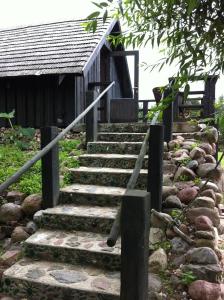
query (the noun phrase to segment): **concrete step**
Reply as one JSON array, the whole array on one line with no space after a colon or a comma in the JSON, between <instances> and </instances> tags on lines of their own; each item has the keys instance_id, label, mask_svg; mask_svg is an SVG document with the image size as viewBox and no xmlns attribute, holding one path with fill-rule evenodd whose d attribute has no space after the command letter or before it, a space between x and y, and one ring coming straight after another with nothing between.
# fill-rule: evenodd
<instances>
[{"instance_id":1,"label":"concrete step","mask_svg":"<svg viewBox=\"0 0 224 300\"><path fill-rule=\"evenodd\" d=\"M109 186L121 187L126 188L128 182L132 173L133 173L133 169L129 169L107 168L80 167L76 169L69 169L72 182L82 184L98 185ZM141 169L135 189L146 190L147 188L147 183L148 171L144 169ZM163 176L165 186L172 174L168 174Z\"/></svg>"},{"instance_id":2,"label":"concrete step","mask_svg":"<svg viewBox=\"0 0 224 300\"><path fill-rule=\"evenodd\" d=\"M126 192L126 188L113 187L107 186L91 185L73 184L73 185L62 188L60 192L59 203L62 204L88 205L105 206L114 206L118 205L121 201L122 197Z\"/></svg>"},{"instance_id":3,"label":"concrete step","mask_svg":"<svg viewBox=\"0 0 224 300\"><path fill-rule=\"evenodd\" d=\"M100 132L98 135L98 141L109 141L114 142L112 141L121 142L142 142L144 139L146 134L144 133L136 133L119 132L121 133L113 132Z\"/></svg>"},{"instance_id":4,"label":"concrete step","mask_svg":"<svg viewBox=\"0 0 224 300\"><path fill-rule=\"evenodd\" d=\"M83 299L88 300L119 300L120 286L120 274L117 272L106 271L100 268L85 266L51 262L42 260L38 261L27 259L23 259L4 272L2 283L3 292L17 299L42 300L72 300L76 299L79 300Z\"/></svg>"},{"instance_id":5,"label":"concrete step","mask_svg":"<svg viewBox=\"0 0 224 300\"><path fill-rule=\"evenodd\" d=\"M117 207L105 207L81 205L77 206L73 205L60 205L53 208L50 208L40 212L35 215L35 220L41 228L63 230L67 231L71 230L92 232L99 233L109 233L117 212Z\"/></svg>"},{"instance_id":6,"label":"concrete step","mask_svg":"<svg viewBox=\"0 0 224 300\"><path fill-rule=\"evenodd\" d=\"M139 155L125 154L104 154L99 153L97 154L84 154L80 156L79 157L79 161L81 166L90 167L99 167L114 168L129 169L133 169L135 166L136 160L138 156ZM148 160L146 155L145 158L143 162L143 168L145 169L147 168Z\"/></svg>"},{"instance_id":7,"label":"concrete step","mask_svg":"<svg viewBox=\"0 0 224 300\"><path fill-rule=\"evenodd\" d=\"M100 141L98 142L89 142L87 145L87 153L92 154L100 153L115 154L139 154L142 144L142 142L108 142Z\"/></svg>"},{"instance_id":8,"label":"concrete step","mask_svg":"<svg viewBox=\"0 0 224 300\"><path fill-rule=\"evenodd\" d=\"M123 133L127 132L132 133L146 133L148 129L149 125L150 124L144 123L105 123L103 124L99 124L98 128L100 132L119 132Z\"/></svg>"},{"instance_id":9,"label":"concrete step","mask_svg":"<svg viewBox=\"0 0 224 300\"><path fill-rule=\"evenodd\" d=\"M108 235L89 232L75 231L65 231L40 229L36 233L26 240L24 245L25 255L31 258L74 264L90 265L111 270L119 270L120 266L120 250L121 248L120 241L117 242L116 246L111 248L107 246L106 242Z\"/></svg>"},{"instance_id":10,"label":"concrete step","mask_svg":"<svg viewBox=\"0 0 224 300\"><path fill-rule=\"evenodd\" d=\"M98 185L107 186L121 187L126 188L130 177L133 171L132 169L107 168L81 167L75 169L68 169L71 173L71 178L72 182L82 184ZM141 170L139 176L136 186L137 189L147 189L147 170Z\"/></svg>"}]
</instances>

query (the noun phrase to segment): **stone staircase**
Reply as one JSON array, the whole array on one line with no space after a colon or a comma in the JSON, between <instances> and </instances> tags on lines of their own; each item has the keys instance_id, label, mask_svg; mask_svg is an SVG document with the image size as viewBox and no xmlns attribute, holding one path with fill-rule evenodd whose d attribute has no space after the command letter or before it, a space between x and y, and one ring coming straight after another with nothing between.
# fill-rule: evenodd
<instances>
[{"instance_id":1,"label":"stone staircase","mask_svg":"<svg viewBox=\"0 0 224 300\"><path fill-rule=\"evenodd\" d=\"M80 155L80 168L70 170L70 174L74 184L61 190L58 206L38 212L34 217L39 226L39 230L24 243L24 257L4 273L3 280L3 289L5 293L18 299L47 300L57 299L98 300L113 300L120 299L120 256L121 244L119 240L114 248L110 248L106 245L106 241L117 212L117 206L120 202L125 192L125 188L129 179L148 126L144 124L105 124L100 126L99 141L88 143L87 154ZM139 193L146 189L147 177L147 156L136 187Z\"/></svg>"}]
</instances>

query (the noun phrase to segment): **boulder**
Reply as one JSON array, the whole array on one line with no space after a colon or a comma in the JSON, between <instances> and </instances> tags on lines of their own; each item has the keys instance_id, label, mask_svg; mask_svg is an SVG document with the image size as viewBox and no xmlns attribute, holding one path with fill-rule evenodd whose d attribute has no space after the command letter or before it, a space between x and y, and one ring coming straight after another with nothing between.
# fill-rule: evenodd
<instances>
[{"instance_id":1,"label":"boulder","mask_svg":"<svg viewBox=\"0 0 224 300\"><path fill-rule=\"evenodd\" d=\"M24 193L17 191L10 191L7 193L6 200L9 202L16 202L17 204L21 204L24 199L25 199L26 195Z\"/></svg>"},{"instance_id":2,"label":"boulder","mask_svg":"<svg viewBox=\"0 0 224 300\"><path fill-rule=\"evenodd\" d=\"M212 189L214 192L218 192L220 191L218 186L216 186L218 185L212 182L207 182L206 186L204 186L204 185L206 181L204 180L203 179L200 183L199 187L203 189L202 190Z\"/></svg>"},{"instance_id":3,"label":"boulder","mask_svg":"<svg viewBox=\"0 0 224 300\"><path fill-rule=\"evenodd\" d=\"M18 259L21 253L21 250L20 249L17 249L13 250L9 250L4 253L0 258L0 264L1 264L8 267L12 266Z\"/></svg>"},{"instance_id":4,"label":"boulder","mask_svg":"<svg viewBox=\"0 0 224 300\"><path fill-rule=\"evenodd\" d=\"M157 274L149 273L148 278L148 288L150 291L160 293L162 289L162 282L160 278Z\"/></svg>"},{"instance_id":5,"label":"boulder","mask_svg":"<svg viewBox=\"0 0 224 300\"><path fill-rule=\"evenodd\" d=\"M37 194L33 194L25 198L22 204L22 209L25 214L29 216L31 216L41 209L42 198L41 195Z\"/></svg>"},{"instance_id":6,"label":"boulder","mask_svg":"<svg viewBox=\"0 0 224 300\"><path fill-rule=\"evenodd\" d=\"M216 205L217 205L223 202L223 195L220 193L215 193L216 199Z\"/></svg>"},{"instance_id":7,"label":"boulder","mask_svg":"<svg viewBox=\"0 0 224 300\"><path fill-rule=\"evenodd\" d=\"M25 230L28 234L34 234L37 230L37 226L33 221L29 221L26 225Z\"/></svg>"},{"instance_id":8,"label":"boulder","mask_svg":"<svg viewBox=\"0 0 224 300\"><path fill-rule=\"evenodd\" d=\"M223 300L224 298L224 284L219 284L208 282L204 280L198 280L196 281L195 281L189 285L188 292L192 300Z\"/></svg>"},{"instance_id":9,"label":"boulder","mask_svg":"<svg viewBox=\"0 0 224 300\"><path fill-rule=\"evenodd\" d=\"M173 184L177 187L178 190L181 190L188 187L194 187L198 189L198 187L195 187L195 185L194 181L190 180L192 181L184 181L186 182L182 181L178 181Z\"/></svg>"},{"instance_id":10,"label":"boulder","mask_svg":"<svg viewBox=\"0 0 224 300\"><path fill-rule=\"evenodd\" d=\"M201 231L196 231L195 233L195 237L198 239L202 239L215 240L215 235L213 231L205 231L199 230Z\"/></svg>"},{"instance_id":11,"label":"boulder","mask_svg":"<svg viewBox=\"0 0 224 300\"><path fill-rule=\"evenodd\" d=\"M220 223L219 212L215 209L213 209L205 207L195 207L197 208L192 208L187 210L186 213L187 220L191 223L195 223L196 218L203 215L203 216L207 216L212 222L215 227L219 227L218 226Z\"/></svg>"},{"instance_id":12,"label":"boulder","mask_svg":"<svg viewBox=\"0 0 224 300\"><path fill-rule=\"evenodd\" d=\"M164 222L154 214L152 212L151 216L150 221L151 226L157 228L166 228L167 226L168 225ZM173 218L169 215L164 213L160 213L160 215L168 221L171 222L173 221Z\"/></svg>"},{"instance_id":13,"label":"boulder","mask_svg":"<svg viewBox=\"0 0 224 300\"><path fill-rule=\"evenodd\" d=\"M198 146L198 147L204 150L207 155L211 155L213 151L212 146L208 143L203 143Z\"/></svg>"},{"instance_id":14,"label":"boulder","mask_svg":"<svg viewBox=\"0 0 224 300\"><path fill-rule=\"evenodd\" d=\"M200 193L200 196L204 196L212 198L215 202L216 200L216 194L215 193L212 189L208 189L203 191Z\"/></svg>"},{"instance_id":15,"label":"boulder","mask_svg":"<svg viewBox=\"0 0 224 300\"><path fill-rule=\"evenodd\" d=\"M168 264L167 255L164 249L160 248L154 252L149 258L149 268L150 272L154 272L156 273L161 272L161 271L166 269Z\"/></svg>"},{"instance_id":16,"label":"boulder","mask_svg":"<svg viewBox=\"0 0 224 300\"><path fill-rule=\"evenodd\" d=\"M190 180L194 180L196 176L194 172L190 169L187 168L183 166L181 167L179 167L174 177L174 181L182 180L185 181Z\"/></svg>"},{"instance_id":17,"label":"boulder","mask_svg":"<svg viewBox=\"0 0 224 300\"><path fill-rule=\"evenodd\" d=\"M211 155L205 155L204 160L205 158L205 163L211 163L216 164L216 159Z\"/></svg>"},{"instance_id":18,"label":"boulder","mask_svg":"<svg viewBox=\"0 0 224 300\"><path fill-rule=\"evenodd\" d=\"M217 143L218 139L218 132L216 128L214 127L205 127L207 128L203 129L199 136L200 136L201 140L208 142L211 144L213 143Z\"/></svg>"},{"instance_id":19,"label":"boulder","mask_svg":"<svg viewBox=\"0 0 224 300\"><path fill-rule=\"evenodd\" d=\"M183 142L182 145L182 149L186 149L190 151L195 147L195 143L196 142L187 140Z\"/></svg>"},{"instance_id":20,"label":"boulder","mask_svg":"<svg viewBox=\"0 0 224 300\"><path fill-rule=\"evenodd\" d=\"M19 227L16 227L12 233L11 238L13 243L20 242L26 240L29 236L29 235L24 229L22 226L17 226Z\"/></svg>"},{"instance_id":21,"label":"boulder","mask_svg":"<svg viewBox=\"0 0 224 300\"><path fill-rule=\"evenodd\" d=\"M195 246L198 247L208 247L212 249L215 249L217 247L217 243L216 240L213 239L213 240L205 238L197 238L193 241L195 242Z\"/></svg>"},{"instance_id":22,"label":"boulder","mask_svg":"<svg viewBox=\"0 0 224 300\"><path fill-rule=\"evenodd\" d=\"M199 177L204 178L208 178L208 177L217 181L221 178L223 171L221 167L216 168L216 164L212 163L206 163L199 165L196 172Z\"/></svg>"},{"instance_id":23,"label":"boulder","mask_svg":"<svg viewBox=\"0 0 224 300\"><path fill-rule=\"evenodd\" d=\"M204 196L200 196L198 197L193 201L192 206L193 207L205 207L213 209L215 206L215 202L212 198Z\"/></svg>"},{"instance_id":24,"label":"boulder","mask_svg":"<svg viewBox=\"0 0 224 300\"><path fill-rule=\"evenodd\" d=\"M22 215L21 205L20 207L19 205L12 203L5 203L7 204L3 204L0 208L0 221L1 223L5 223L13 221L17 221L21 219Z\"/></svg>"},{"instance_id":25,"label":"boulder","mask_svg":"<svg viewBox=\"0 0 224 300\"><path fill-rule=\"evenodd\" d=\"M187 243L179 237L176 237L171 240L172 250L172 252L176 254L183 254L187 252L185 251L188 251L190 247L188 243Z\"/></svg>"},{"instance_id":26,"label":"boulder","mask_svg":"<svg viewBox=\"0 0 224 300\"><path fill-rule=\"evenodd\" d=\"M176 172L177 166L174 164L170 162L168 163L163 164L163 174L174 174Z\"/></svg>"},{"instance_id":27,"label":"boulder","mask_svg":"<svg viewBox=\"0 0 224 300\"><path fill-rule=\"evenodd\" d=\"M196 160L204 157L206 154L204 150L198 147L193 148L190 152L190 154L189 154L192 160Z\"/></svg>"},{"instance_id":28,"label":"boulder","mask_svg":"<svg viewBox=\"0 0 224 300\"><path fill-rule=\"evenodd\" d=\"M199 264L207 265L208 264L218 264L219 262L218 258L216 254L211 248L207 247L201 247L199 248L193 248L188 251L185 256L185 259L186 263Z\"/></svg>"},{"instance_id":29,"label":"boulder","mask_svg":"<svg viewBox=\"0 0 224 300\"><path fill-rule=\"evenodd\" d=\"M174 150L176 148L180 147L181 141L177 139L173 139L175 140L171 140L168 144L169 151L170 150Z\"/></svg>"},{"instance_id":30,"label":"boulder","mask_svg":"<svg viewBox=\"0 0 224 300\"><path fill-rule=\"evenodd\" d=\"M173 157L181 157L184 153L189 154L189 151L186 149L180 149L178 150L173 153Z\"/></svg>"},{"instance_id":31,"label":"boulder","mask_svg":"<svg viewBox=\"0 0 224 300\"><path fill-rule=\"evenodd\" d=\"M176 157L172 158L171 162L172 161L174 163L178 164L182 163L187 160L189 159L189 155L188 155L185 153L183 153L180 157Z\"/></svg>"},{"instance_id":32,"label":"boulder","mask_svg":"<svg viewBox=\"0 0 224 300\"><path fill-rule=\"evenodd\" d=\"M165 240L166 240L165 234L163 230L160 228L151 227L150 229L149 238L149 242L150 246L152 246L156 244L160 243Z\"/></svg>"},{"instance_id":33,"label":"boulder","mask_svg":"<svg viewBox=\"0 0 224 300\"><path fill-rule=\"evenodd\" d=\"M206 216L201 215L195 218L195 226L198 231L202 230L206 231L204 230L211 231L213 228L213 224L210 218Z\"/></svg>"},{"instance_id":34,"label":"boulder","mask_svg":"<svg viewBox=\"0 0 224 300\"><path fill-rule=\"evenodd\" d=\"M173 195L171 195L167 197L163 203L163 207L166 208L182 208L182 204L180 200L177 196Z\"/></svg>"},{"instance_id":35,"label":"boulder","mask_svg":"<svg viewBox=\"0 0 224 300\"><path fill-rule=\"evenodd\" d=\"M192 170L195 170L198 166L199 164L197 160L192 160L185 166L188 168Z\"/></svg>"},{"instance_id":36,"label":"boulder","mask_svg":"<svg viewBox=\"0 0 224 300\"><path fill-rule=\"evenodd\" d=\"M187 187L185 188L180 191L179 191L177 195L181 202L185 204L187 204L193 200L197 196L198 192L196 188L194 187Z\"/></svg>"},{"instance_id":37,"label":"boulder","mask_svg":"<svg viewBox=\"0 0 224 300\"><path fill-rule=\"evenodd\" d=\"M181 267L182 271L187 272L191 271L199 280L205 280L210 282L219 283L222 272L222 268L217 264L208 264L204 265L200 264L186 264L188 265L184 265Z\"/></svg>"},{"instance_id":38,"label":"boulder","mask_svg":"<svg viewBox=\"0 0 224 300\"><path fill-rule=\"evenodd\" d=\"M176 195L178 191L176 187L177 186L163 186L162 194L162 198L164 199L171 195Z\"/></svg>"}]
</instances>

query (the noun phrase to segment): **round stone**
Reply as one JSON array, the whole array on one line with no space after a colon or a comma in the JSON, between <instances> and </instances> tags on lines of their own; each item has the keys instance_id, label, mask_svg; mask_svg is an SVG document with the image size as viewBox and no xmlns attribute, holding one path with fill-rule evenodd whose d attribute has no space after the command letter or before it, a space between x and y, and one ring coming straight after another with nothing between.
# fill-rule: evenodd
<instances>
[{"instance_id":1,"label":"round stone","mask_svg":"<svg viewBox=\"0 0 224 300\"><path fill-rule=\"evenodd\" d=\"M57 270L49 273L55 280L61 283L69 284L81 282L86 281L88 278L84 273L76 271L68 270L69 271L63 270Z\"/></svg>"},{"instance_id":2,"label":"round stone","mask_svg":"<svg viewBox=\"0 0 224 300\"><path fill-rule=\"evenodd\" d=\"M22 215L22 213L21 206L17 205L13 203L5 203L7 204L3 204L0 208L0 222L5 223L13 221L17 221L21 219Z\"/></svg>"},{"instance_id":3,"label":"round stone","mask_svg":"<svg viewBox=\"0 0 224 300\"><path fill-rule=\"evenodd\" d=\"M163 207L166 208L182 208L182 204L180 200L177 196L173 195L169 196L168 196L163 203Z\"/></svg>"},{"instance_id":4,"label":"round stone","mask_svg":"<svg viewBox=\"0 0 224 300\"><path fill-rule=\"evenodd\" d=\"M17 226L19 227L16 227L13 231L11 236L12 242L17 243L15 242L20 242L26 240L29 236L29 235L24 229L22 226Z\"/></svg>"},{"instance_id":5,"label":"round stone","mask_svg":"<svg viewBox=\"0 0 224 300\"><path fill-rule=\"evenodd\" d=\"M171 240L172 248L172 252L178 254L182 254L189 250L189 246L190 247L188 243L187 243L179 237L176 237Z\"/></svg>"},{"instance_id":6,"label":"round stone","mask_svg":"<svg viewBox=\"0 0 224 300\"><path fill-rule=\"evenodd\" d=\"M41 209L42 198L41 195L35 194L34 194L25 198L22 204L22 209L26 215L31 216L35 214L35 213Z\"/></svg>"},{"instance_id":7,"label":"round stone","mask_svg":"<svg viewBox=\"0 0 224 300\"><path fill-rule=\"evenodd\" d=\"M204 196L212 198L214 200L216 200L216 196L215 192L211 189L209 189L202 191L200 194L200 196Z\"/></svg>"},{"instance_id":8,"label":"round stone","mask_svg":"<svg viewBox=\"0 0 224 300\"><path fill-rule=\"evenodd\" d=\"M193 201L192 206L193 207L205 207L213 209L215 206L215 202L212 198L204 196L200 196L198 197Z\"/></svg>"},{"instance_id":9,"label":"round stone","mask_svg":"<svg viewBox=\"0 0 224 300\"><path fill-rule=\"evenodd\" d=\"M208 143L203 143L199 145L199 148L203 149L205 152L205 153L209 155L212 154L213 148L212 150L212 146Z\"/></svg>"},{"instance_id":10,"label":"round stone","mask_svg":"<svg viewBox=\"0 0 224 300\"><path fill-rule=\"evenodd\" d=\"M197 160L192 160L185 166L190 169L195 170L198 166L199 165Z\"/></svg>"},{"instance_id":11,"label":"round stone","mask_svg":"<svg viewBox=\"0 0 224 300\"><path fill-rule=\"evenodd\" d=\"M183 189L177 194L177 195L181 202L187 204L193 200L194 200L198 193L197 189L194 187L187 187Z\"/></svg>"},{"instance_id":12,"label":"round stone","mask_svg":"<svg viewBox=\"0 0 224 300\"><path fill-rule=\"evenodd\" d=\"M201 247L199 248L195 248L191 249L186 253L185 258L185 259L187 263L202 264L218 264L219 262L218 258L216 254L211 248L207 247Z\"/></svg>"},{"instance_id":13,"label":"round stone","mask_svg":"<svg viewBox=\"0 0 224 300\"><path fill-rule=\"evenodd\" d=\"M190 155L190 157L193 159L191 160L196 160L201 158L205 156L206 154L204 150L198 147L195 147L195 148L191 150Z\"/></svg>"},{"instance_id":14,"label":"round stone","mask_svg":"<svg viewBox=\"0 0 224 300\"><path fill-rule=\"evenodd\" d=\"M214 240L215 238L214 233L211 231L196 231L195 233L195 237L199 239L205 239Z\"/></svg>"},{"instance_id":15,"label":"round stone","mask_svg":"<svg viewBox=\"0 0 224 300\"><path fill-rule=\"evenodd\" d=\"M210 218L206 216L201 216L203 215L196 217L195 220L195 225L196 229L200 231L201 230L205 231L205 230L209 231L213 229L213 224Z\"/></svg>"},{"instance_id":16,"label":"round stone","mask_svg":"<svg viewBox=\"0 0 224 300\"><path fill-rule=\"evenodd\" d=\"M189 285L188 292L192 300L220 300L224 299L224 284L221 284L213 283L203 280L198 280L196 281L195 281Z\"/></svg>"}]
</instances>

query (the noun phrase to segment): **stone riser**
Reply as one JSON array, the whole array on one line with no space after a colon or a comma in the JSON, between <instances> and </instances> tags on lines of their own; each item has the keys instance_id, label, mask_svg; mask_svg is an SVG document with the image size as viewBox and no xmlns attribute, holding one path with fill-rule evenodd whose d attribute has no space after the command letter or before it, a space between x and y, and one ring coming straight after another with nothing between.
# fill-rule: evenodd
<instances>
[{"instance_id":1,"label":"stone riser","mask_svg":"<svg viewBox=\"0 0 224 300\"><path fill-rule=\"evenodd\" d=\"M133 143L127 143L129 142L124 143L120 143L116 142L112 143L108 142L89 142L87 146L87 153L93 154L97 153L101 153L114 154L112 153L121 154L139 154L142 144L141 142Z\"/></svg>"},{"instance_id":2,"label":"stone riser","mask_svg":"<svg viewBox=\"0 0 224 300\"><path fill-rule=\"evenodd\" d=\"M120 267L120 255L110 253L110 248L104 248L108 251L100 252L88 251L88 250L60 247L56 247L27 243L25 243L24 251L26 256L32 258L45 260L50 261L66 263L71 264L77 264L98 267L112 271L119 271Z\"/></svg>"},{"instance_id":3,"label":"stone riser","mask_svg":"<svg viewBox=\"0 0 224 300\"><path fill-rule=\"evenodd\" d=\"M112 141L119 142L141 142L144 140L145 136L145 134L143 133L107 133L99 133L98 136L98 141L103 141L114 142Z\"/></svg>"},{"instance_id":4,"label":"stone riser","mask_svg":"<svg viewBox=\"0 0 224 300\"><path fill-rule=\"evenodd\" d=\"M73 193L62 191L60 193L59 200L59 204L66 204L85 205L90 205L103 206L116 206L121 202L122 198L122 196L105 195L105 194L98 195L90 194Z\"/></svg>"},{"instance_id":5,"label":"stone riser","mask_svg":"<svg viewBox=\"0 0 224 300\"><path fill-rule=\"evenodd\" d=\"M113 173L107 172L105 171L104 173L100 172L80 172L79 169L73 169L71 172L71 176L72 180L74 183L83 184L99 185L108 186L121 187L126 188L131 175L131 173ZM147 173L143 174L140 174L135 188L137 189L141 189L146 190L147 188Z\"/></svg>"},{"instance_id":6,"label":"stone riser","mask_svg":"<svg viewBox=\"0 0 224 300\"><path fill-rule=\"evenodd\" d=\"M71 230L80 231L84 231L98 233L103 233L108 234L110 231L114 221L114 219L106 218L100 217L102 218L92 217L86 217L70 215L52 214L45 214L41 217L41 221L38 222L38 226L41 228L52 229L64 230L68 231Z\"/></svg>"},{"instance_id":7,"label":"stone riser","mask_svg":"<svg viewBox=\"0 0 224 300\"><path fill-rule=\"evenodd\" d=\"M98 128L100 132L119 132L124 133L122 132L139 133L146 133L148 129L149 125L148 124L140 123L116 123L112 124L99 124L99 126Z\"/></svg>"},{"instance_id":8,"label":"stone riser","mask_svg":"<svg viewBox=\"0 0 224 300\"><path fill-rule=\"evenodd\" d=\"M69 285L48 285L48 283L39 282L21 279L4 276L2 282L2 289L4 293L17 299L38 300L118 300L121 298L116 295L108 295L103 293L97 292L92 291L92 292L79 289L74 289L69 287Z\"/></svg>"},{"instance_id":9,"label":"stone riser","mask_svg":"<svg viewBox=\"0 0 224 300\"><path fill-rule=\"evenodd\" d=\"M81 156L80 155L79 160L81 166L92 167L112 168L130 169L134 169L136 161L136 158L110 158L112 159L105 157L93 157ZM148 159L144 159L143 164L143 169L147 169L148 167Z\"/></svg>"}]
</instances>

